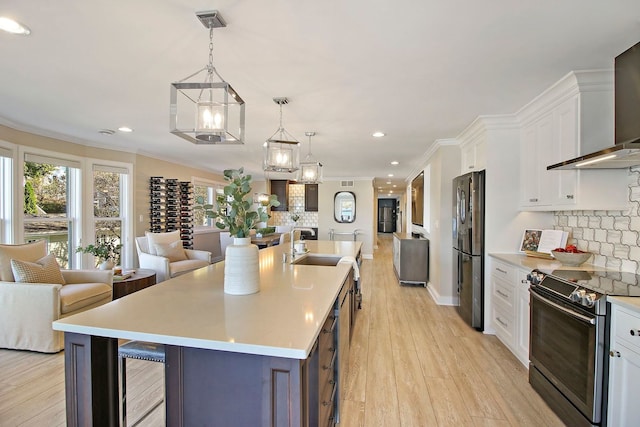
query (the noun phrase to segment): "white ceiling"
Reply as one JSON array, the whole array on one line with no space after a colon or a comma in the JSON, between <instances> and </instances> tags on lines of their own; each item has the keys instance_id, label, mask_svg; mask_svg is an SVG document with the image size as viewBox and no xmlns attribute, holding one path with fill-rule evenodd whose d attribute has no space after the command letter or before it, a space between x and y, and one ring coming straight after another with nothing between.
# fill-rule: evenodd
<instances>
[{"instance_id":1,"label":"white ceiling","mask_svg":"<svg viewBox=\"0 0 640 427\"><path fill-rule=\"evenodd\" d=\"M325 165L325 178L377 177L386 183L391 172L397 185L420 167L424 154L435 139L456 137L479 114L511 114L572 69L611 68L615 56L640 40L640 0L548 0L522 1L496 0L269 0L174 0L46 1L2 0L0 16L10 16L32 28L29 38L0 33L0 124L89 145L132 151L217 172L242 166L261 178L262 143L278 129L279 111L271 98L285 96L291 101L284 109L284 127L302 143L302 158L308 149L305 131L315 131L312 153ZM219 9L228 27L214 30L214 66L246 101L246 142L244 146L197 146L169 133L169 85L207 65L209 33L198 20L194 12ZM123 124L135 128L133 134L100 135L98 129L116 129ZM370 135L378 129L388 134L377 140ZM392 159L401 163L391 167Z\"/></svg>"}]
</instances>

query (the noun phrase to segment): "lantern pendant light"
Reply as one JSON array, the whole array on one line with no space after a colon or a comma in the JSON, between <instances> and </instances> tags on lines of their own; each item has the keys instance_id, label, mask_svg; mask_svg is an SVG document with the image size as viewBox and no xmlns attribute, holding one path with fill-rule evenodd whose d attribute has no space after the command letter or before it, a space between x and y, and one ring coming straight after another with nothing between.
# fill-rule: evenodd
<instances>
[{"instance_id":1,"label":"lantern pendant light","mask_svg":"<svg viewBox=\"0 0 640 427\"><path fill-rule=\"evenodd\" d=\"M203 68L183 79L171 84L170 105L170 118L171 128L170 132L196 144L244 144L245 114L245 103L236 91L219 74L213 64L213 28L226 27L225 22L217 11L197 12L197 17L205 27L209 29L209 51L208 64ZM205 71L205 79L198 82L189 81Z\"/></svg>"},{"instance_id":2,"label":"lantern pendant light","mask_svg":"<svg viewBox=\"0 0 640 427\"><path fill-rule=\"evenodd\" d=\"M284 128L282 124L282 106L288 104L289 100L285 97L272 98L274 102L280 106L280 123L279 127L273 135L263 143L264 151L263 169L267 172L278 172L291 173L299 170L299 147L300 143L290 134Z\"/></svg>"},{"instance_id":3,"label":"lantern pendant light","mask_svg":"<svg viewBox=\"0 0 640 427\"><path fill-rule=\"evenodd\" d=\"M316 135L316 132L305 132L305 135L309 137L309 150L307 155L304 160L305 161L300 162L299 176L297 182L305 184L315 184L322 183L323 176L322 175L322 171L323 165L315 159L311 151L311 138Z\"/></svg>"}]
</instances>

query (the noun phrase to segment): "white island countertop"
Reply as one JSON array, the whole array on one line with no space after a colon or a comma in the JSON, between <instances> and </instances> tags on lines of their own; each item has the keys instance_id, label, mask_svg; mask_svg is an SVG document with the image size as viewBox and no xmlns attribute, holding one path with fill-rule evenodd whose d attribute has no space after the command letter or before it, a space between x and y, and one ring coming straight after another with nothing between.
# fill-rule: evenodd
<instances>
[{"instance_id":1,"label":"white island countertop","mask_svg":"<svg viewBox=\"0 0 640 427\"><path fill-rule=\"evenodd\" d=\"M260 263L261 291L253 295L237 296L225 294L223 288L224 263L220 262L155 285L99 307L53 322L53 329L67 332L106 337L147 341L172 345L298 359L307 358L351 268L350 264L340 264L335 267L283 264L281 252L290 250L288 245L283 245L260 250ZM362 242L330 241L306 241L311 254L355 257L361 250Z\"/></svg>"}]
</instances>

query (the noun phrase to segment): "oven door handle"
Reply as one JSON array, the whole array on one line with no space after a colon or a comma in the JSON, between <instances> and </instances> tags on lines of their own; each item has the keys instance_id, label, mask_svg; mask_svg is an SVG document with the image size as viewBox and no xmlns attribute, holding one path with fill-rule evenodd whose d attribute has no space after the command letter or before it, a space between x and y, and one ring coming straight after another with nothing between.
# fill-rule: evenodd
<instances>
[{"instance_id":1,"label":"oven door handle","mask_svg":"<svg viewBox=\"0 0 640 427\"><path fill-rule=\"evenodd\" d=\"M543 297L539 295L534 291L530 289L530 294L535 298L573 317L584 322L594 325L596 324L596 319L580 314L566 308Z\"/></svg>"}]
</instances>

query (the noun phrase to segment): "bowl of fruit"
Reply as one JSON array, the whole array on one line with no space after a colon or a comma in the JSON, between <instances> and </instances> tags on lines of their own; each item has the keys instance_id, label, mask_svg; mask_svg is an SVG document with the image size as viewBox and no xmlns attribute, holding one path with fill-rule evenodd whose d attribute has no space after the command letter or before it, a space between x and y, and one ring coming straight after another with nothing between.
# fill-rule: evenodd
<instances>
[{"instance_id":1,"label":"bowl of fruit","mask_svg":"<svg viewBox=\"0 0 640 427\"><path fill-rule=\"evenodd\" d=\"M551 251L553 257L564 265L569 266L578 266L586 262L590 258L592 254L588 252L581 251L574 245L569 245L565 248L557 248Z\"/></svg>"}]
</instances>

